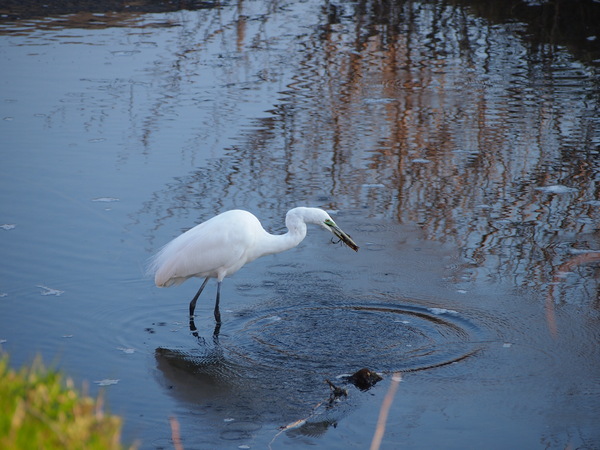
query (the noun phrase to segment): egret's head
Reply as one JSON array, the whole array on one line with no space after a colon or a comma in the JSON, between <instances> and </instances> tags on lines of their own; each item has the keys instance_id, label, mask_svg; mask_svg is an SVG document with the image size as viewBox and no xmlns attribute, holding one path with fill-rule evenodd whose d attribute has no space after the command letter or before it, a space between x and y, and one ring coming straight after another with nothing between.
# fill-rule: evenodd
<instances>
[{"instance_id":1,"label":"egret's head","mask_svg":"<svg viewBox=\"0 0 600 450\"><path fill-rule=\"evenodd\" d=\"M355 251L358 251L359 247L357 245L350 236L340 229L337 225L331 218L326 218L323 223L323 226L330 231L346 245Z\"/></svg>"},{"instance_id":2,"label":"egret's head","mask_svg":"<svg viewBox=\"0 0 600 450\"><path fill-rule=\"evenodd\" d=\"M357 252L359 248L349 235L341 230L327 212L320 208L300 207L296 207L287 212L286 219L286 226L291 230L307 223L319 225L332 233L346 245Z\"/></svg>"}]
</instances>

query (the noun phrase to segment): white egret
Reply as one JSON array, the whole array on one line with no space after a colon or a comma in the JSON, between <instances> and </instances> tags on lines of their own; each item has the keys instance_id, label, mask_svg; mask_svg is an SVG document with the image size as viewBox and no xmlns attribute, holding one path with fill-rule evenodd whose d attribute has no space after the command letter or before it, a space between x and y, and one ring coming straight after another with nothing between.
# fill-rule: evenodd
<instances>
[{"instance_id":1,"label":"white egret","mask_svg":"<svg viewBox=\"0 0 600 450\"><path fill-rule=\"evenodd\" d=\"M189 305L190 318L193 316L197 300L210 278L216 278L218 283L214 314L217 324L221 322L219 308L221 282L226 277L232 275L247 263L266 255L278 253L295 247L305 238L307 231L307 224L317 224L331 232L355 252L359 248L351 238L341 230L327 212L319 208L297 207L288 211L285 222L289 232L281 235L273 235L264 230L259 220L252 213L242 210L231 210L218 215L198 225L182 234L164 246L150 261L148 273L154 274L156 287L166 287L179 284L192 277L201 277L205 278L201 286Z\"/></svg>"}]
</instances>

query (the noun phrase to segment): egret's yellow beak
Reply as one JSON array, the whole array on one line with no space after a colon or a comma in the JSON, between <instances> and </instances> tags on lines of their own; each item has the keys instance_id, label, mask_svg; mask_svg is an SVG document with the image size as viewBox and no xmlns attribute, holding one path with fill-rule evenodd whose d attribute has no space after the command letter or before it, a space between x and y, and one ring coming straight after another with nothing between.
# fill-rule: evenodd
<instances>
[{"instance_id":1,"label":"egret's yellow beak","mask_svg":"<svg viewBox=\"0 0 600 450\"><path fill-rule=\"evenodd\" d=\"M354 251L358 251L359 248L357 244L353 241L351 237L338 227L336 223L330 220L326 220L325 223L331 232L338 238L346 245Z\"/></svg>"}]
</instances>

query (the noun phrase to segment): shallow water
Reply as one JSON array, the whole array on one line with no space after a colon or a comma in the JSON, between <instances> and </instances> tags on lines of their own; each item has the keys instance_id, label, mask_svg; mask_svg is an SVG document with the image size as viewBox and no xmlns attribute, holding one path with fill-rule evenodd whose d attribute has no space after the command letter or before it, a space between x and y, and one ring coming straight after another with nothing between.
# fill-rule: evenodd
<instances>
[{"instance_id":1,"label":"shallow water","mask_svg":"<svg viewBox=\"0 0 600 450\"><path fill-rule=\"evenodd\" d=\"M110 410L125 417L124 439L146 448L172 447L169 417L178 419L185 448L368 447L373 436L381 406L395 372L403 375L388 417L382 448L567 448L600 448L600 349L599 316L600 131L597 29L586 27L587 36L538 34L530 20L539 5L515 7L515 18L500 17L483 2L428 2L323 4L311 2L241 2L192 10L147 12L139 3L119 12L96 2L90 12L36 10L0 17L0 127L2 159L0 166L0 344L17 367L39 353L95 392L104 390ZM362 248L357 254L335 243L323 231L313 228L299 248L253 262L222 285L222 327L215 332L212 310L216 287L210 283L197 305L194 332L188 324L187 307L200 282L160 290L143 274L147 258L172 237L219 212L236 207L253 211L270 232L281 233L286 209L299 204L325 207ZM382 374L383 380L364 393L340 378L365 366ZM326 379L347 389L348 396L332 404Z\"/></svg>"}]
</instances>

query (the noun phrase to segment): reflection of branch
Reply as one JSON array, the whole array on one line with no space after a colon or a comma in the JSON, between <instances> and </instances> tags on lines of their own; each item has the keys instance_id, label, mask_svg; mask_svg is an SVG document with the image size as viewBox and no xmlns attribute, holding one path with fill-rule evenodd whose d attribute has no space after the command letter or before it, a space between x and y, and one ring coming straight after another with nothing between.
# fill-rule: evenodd
<instances>
[{"instance_id":1,"label":"reflection of branch","mask_svg":"<svg viewBox=\"0 0 600 450\"><path fill-rule=\"evenodd\" d=\"M573 272L573 269L583 264L600 261L600 252L593 251L580 254L563 263L554 270L553 279L549 287L545 307L546 318L550 332L554 338L557 336L557 328L554 310L554 290L563 278L564 273Z\"/></svg>"},{"instance_id":2,"label":"reflection of branch","mask_svg":"<svg viewBox=\"0 0 600 450\"><path fill-rule=\"evenodd\" d=\"M593 148L593 111L598 101L595 95L586 103L577 95L564 95L551 102L553 85L549 83L539 101L523 101L523 93L536 91L538 80L553 76L534 63L531 79L504 75L521 71L520 60L509 57L503 49L506 35L493 27L477 25L458 8L398 6L396 2L359 2L356 8L331 6L309 22L323 24L307 35L304 26L279 35L277 2L265 2L268 12L247 14L242 1L236 9L207 10L202 21L183 15L176 24L186 27L174 37L173 55L153 67L149 100L130 105L135 117L149 118L130 127L133 131L158 132L165 117L189 117L192 104L197 110L180 158L191 168L155 194L136 216L144 214L156 223L155 231L174 216L191 216L194 220L235 207L244 207L273 218L300 201L312 201L332 209L365 209L362 214L420 225L427 239L453 243L478 267L477 272L500 278L509 277L513 284L545 289L554 265L552 259L537 257L545 248L563 250L559 244L573 235L593 235L595 219L593 204L586 201L595 198L594 166L585 157ZM239 105L254 103L245 94L249 89L277 93L265 115ZM564 181L577 190L565 195L533 189ZM197 148L207 148L218 157L196 161ZM301 42L299 50L282 58L280 49ZM245 126L225 138L217 136L222 129L235 130L238 123ZM564 127L583 130L567 138L560 130ZM579 143L566 161L560 149L570 147ZM204 68L214 71L216 83L204 75ZM586 77L584 87L592 92L593 82ZM406 16L415 29L402 26ZM527 145L514 146L514 136ZM273 197L273 185L282 193ZM488 38L474 40L482 32ZM437 35L451 36L439 42ZM156 234L150 230L149 244Z\"/></svg>"},{"instance_id":3,"label":"reflection of branch","mask_svg":"<svg viewBox=\"0 0 600 450\"><path fill-rule=\"evenodd\" d=\"M327 417L323 414L338 408L339 404L348 398L348 390L337 386L326 378L325 382L329 385L330 391L330 396L328 400L317 403L308 416L283 426L270 442L268 448L271 449L274 442L282 433L291 430L300 429L300 433L309 436L316 437L322 435L331 426L335 427L338 421L331 417ZM339 377L343 382L352 384L362 392L367 391L382 379L381 375L366 368L362 368L353 374ZM323 419L319 421L311 420L320 416Z\"/></svg>"},{"instance_id":4,"label":"reflection of branch","mask_svg":"<svg viewBox=\"0 0 600 450\"><path fill-rule=\"evenodd\" d=\"M268 445L268 449L271 450L274 442L280 435L286 431L294 429L301 427L307 423L307 420L316 415L316 412L323 403L322 401L317 403L309 415L305 418L297 420L280 428L280 430L271 440Z\"/></svg>"},{"instance_id":5,"label":"reflection of branch","mask_svg":"<svg viewBox=\"0 0 600 450\"><path fill-rule=\"evenodd\" d=\"M175 450L183 450L183 446L181 442L180 433L180 429L178 420L173 416L169 418L172 432L172 440Z\"/></svg>"},{"instance_id":6,"label":"reflection of branch","mask_svg":"<svg viewBox=\"0 0 600 450\"><path fill-rule=\"evenodd\" d=\"M386 424L390 408L398 387L399 383L402 379L401 373L398 372L393 375L391 384L381 406L379 417L377 423L376 430L371 443L370 450L379 450L385 431Z\"/></svg>"},{"instance_id":7,"label":"reflection of branch","mask_svg":"<svg viewBox=\"0 0 600 450\"><path fill-rule=\"evenodd\" d=\"M305 418L297 420L280 428L280 430L273 438L269 444L269 450L277 437L286 431L296 429L305 426L308 420L319 415L319 409L322 405L327 404L329 408L342 397L348 397L348 390L338 387L328 380L324 381L329 385L331 392L329 400L317 403L309 415ZM325 431L331 423L325 421L314 425L320 425L323 427L319 427L319 433ZM335 423L333 423L334 427Z\"/></svg>"}]
</instances>

